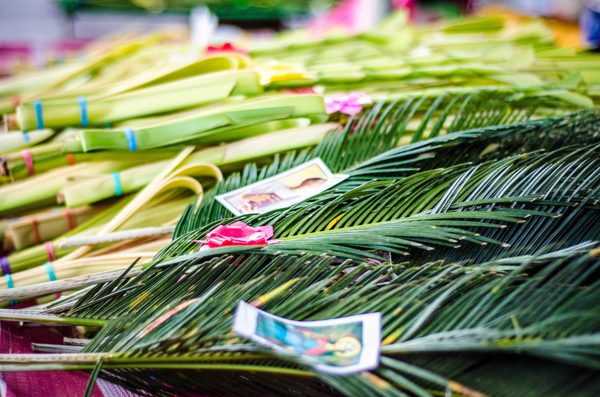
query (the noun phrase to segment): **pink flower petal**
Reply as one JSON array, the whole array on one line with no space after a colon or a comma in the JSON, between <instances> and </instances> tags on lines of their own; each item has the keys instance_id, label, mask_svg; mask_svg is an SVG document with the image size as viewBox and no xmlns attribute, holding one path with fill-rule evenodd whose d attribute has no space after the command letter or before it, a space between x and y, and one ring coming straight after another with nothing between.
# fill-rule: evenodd
<instances>
[{"instance_id":1,"label":"pink flower petal","mask_svg":"<svg viewBox=\"0 0 600 397\"><path fill-rule=\"evenodd\" d=\"M352 116L358 114L362 109L362 105L356 104L357 105L351 104L353 105L347 104L349 105L345 105L340 111L342 113L347 114Z\"/></svg>"},{"instance_id":2,"label":"pink flower petal","mask_svg":"<svg viewBox=\"0 0 600 397\"><path fill-rule=\"evenodd\" d=\"M273 228L272 226L261 226L257 227L257 229L266 235L264 236L268 239L272 237L274 233Z\"/></svg>"},{"instance_id":3,"label":"pink flower petal","mask_svg":"<svg viewBox=\"0 0 600 397\"><path fill-rule=\"evenodd\" d=\"M372 100L363 93L348 93L350 94L330 97L324 97L325 105L327 114L338 112L344 113L350 115L354 115L360 112L363 104L371 104Z\"/></svg>"},{"instance_id":4,"label":"pink flower petal","mask_svg":"<svg viewBox=\"0 0 600 397\"><path fill-rule=\"evenodd\" d=\"M332 103L330 104L326 104L326 113L329 114L337 112L341 110L342 109L342 105L338 103Z\"/></svg>"},{"instance_id":5,"label":"pink flower petal","mask_svg":"<svg viewBox=\"0 0 600 397\"><path fill-rule=\"evenodd\" d=\"M255 228L239 221L227 226L220 225L207 234L207 240L192 240L192 241L206 244L199 249L202 251L212 248L234 245L262 245L275 243L279 241L268 241L273 235L273 226L260 226Z\"/></svg>"}]
</instances>

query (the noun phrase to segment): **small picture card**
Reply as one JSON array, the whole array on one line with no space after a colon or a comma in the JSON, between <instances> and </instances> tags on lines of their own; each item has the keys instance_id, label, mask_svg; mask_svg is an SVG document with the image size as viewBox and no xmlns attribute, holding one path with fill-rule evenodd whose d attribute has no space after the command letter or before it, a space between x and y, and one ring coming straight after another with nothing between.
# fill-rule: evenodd
<instances>
[{"instance_id":1,"label":"small picture card","mask_svg":"<svg viewBox=\"0 0 600 397\"><path fill-rule=\"evenodd\" d=\"M348 177L349 175L333 174L320 158L316 158L299 166L275 176L222 195L215 198L236 216L254 213L264 213L275 209L284 208L300 202L325 190L339 183Z\"/></svg>"},{"instance_id":2,"label":"small picture card","mask_svg":"<svg viewBox=\"0 0 600 397\"><path fill-rule=\"evenodd\" d=\"M306 364L320 371L340 375L347 375L377 368L379 364L381 337L381 315L377 312L332 319L312 321L295 321L275 316L241 301L237 307L233 322L233 330L241 336L281 354L296 357Z\"/></svg>"}]
</instances>

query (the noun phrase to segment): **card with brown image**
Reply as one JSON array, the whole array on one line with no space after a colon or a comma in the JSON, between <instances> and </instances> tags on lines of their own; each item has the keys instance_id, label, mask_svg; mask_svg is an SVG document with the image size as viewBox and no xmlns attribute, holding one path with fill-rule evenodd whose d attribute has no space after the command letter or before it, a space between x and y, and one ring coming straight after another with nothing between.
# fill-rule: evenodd
<instances>
[{"instance_id":1,"label":"card with brown image","mask_svg":"<svg viewBox=\"0 0 600 397\"><path fill-rule=\"evenodd\" d=\"M278 175L222 195L215 198L235 215L239 215L255 213L263 213L273 210L290 206L324 191L346 179L349 175L333 174L321 160L317 158Z\"/></svg>"}]
</instances>

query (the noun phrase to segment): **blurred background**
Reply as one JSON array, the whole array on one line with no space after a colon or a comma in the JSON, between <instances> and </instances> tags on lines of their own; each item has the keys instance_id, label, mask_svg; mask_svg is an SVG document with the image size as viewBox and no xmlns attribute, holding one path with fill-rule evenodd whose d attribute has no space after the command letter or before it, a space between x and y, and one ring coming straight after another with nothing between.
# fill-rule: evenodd
<instances>
[{"instance_id":1,"label":"blurred background","mask_svg":"<svg viewBox=\"0 0 600 397\"><path fill-rule=\"evenodd\" d=\"M351 33L370 29L394 9L403 8L408 9L412 23L429 23L444 18L501 11L520 15L545 17L552 29L558 32L558 44L578 48L595 46L598 33L597 12L600 8L600 1L568 0L506 0L502 1L480 0L330 0L1 0L0 5L0 77L84 56L90 41L126 31L136 32L169 31L191 36L193 42L199 47L218 43L243 41L243 35L251 35L254 41L262 37L266 38L280 30L305 26L328 27L332 25ZM578 31L579 23L583 28Z\"/></svg>"}]
</instances>

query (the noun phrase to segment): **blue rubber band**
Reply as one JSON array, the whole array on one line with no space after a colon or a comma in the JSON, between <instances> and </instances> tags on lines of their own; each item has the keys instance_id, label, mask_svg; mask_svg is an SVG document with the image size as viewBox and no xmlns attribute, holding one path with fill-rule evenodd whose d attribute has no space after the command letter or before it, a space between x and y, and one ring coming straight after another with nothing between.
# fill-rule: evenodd
<instances>
[{"instance_id":1,"label":"blue rubber band","mask_svg":"<svg viewBox=\"0 0 600 397\"><path fill-rule=\"evenodd\" d=\"M137 149L136 139L134 133L134 131L130 128L128 127L124 129L124 132L128 141L129 151L136 151Z\"/></svg>"},{"instance_id":2,"label":"blue rubber band","mask_svg":"<svg viewBox=\"0 0 600 397\"><path fill-rule=\"evenodd\" d=\"M27 132L23 131L22 133L22 137L25 143L30 143L31 140Z\"/></svg>"},{"instance_id":3,"label":"blue rubber band","mask_svg":"<svg viewBox=\"0 0 600 397\"><path fill-rule=\"evenodd\" d=\"M84 127L88 125L87 102L86 97L83 96L78 98L79 103L81 111L81 127L82 125Z\"/></svg>"},{"instance_id":4,"label":"blue rubber band","mask_svg":"<svg viewBox=\"0 0 600 397\"><path fill-rule=\"evenodd\" d=\"M112 123L108 122L105 124L105 128L111 128L111 124Z\"/></svg>"},{"instance_id":5,"label":"blue rubber band","mask_svg":"<svg viewBox=\"0 0 600 397\"><path fill-rule=\"evenodd\" d=\"M11 275L9 274L5 274L4 276L6 280L7 284L7 288L10 289L14 288L14 286ZM18 303L18 300L11 300L10 303L10 305L14 305Z\"/></svg>"},{"instance_id":6,"label":"blue rubber band","mask_svg":"<svg viewBox=\"0 0 600 397\"><path fill-rule=\"evenodd\" d=\"M36 113L37 125L37 129L40 130L44 128L43 120L42 103L40 100L36 100L34 103Z\"/></svg>"},{"instance_id":7,"label":"blue rubber band","mask_svg":"<svg viewBox=\"0 0 600 397\"><path fill-rule=\"evenodd\" d=\"M116 196L119 196L123 194L121 182L119 172L112 172L111 175L113 179L113 182Z\"/></svg>"},{"instance_id":8,"label":"blue rubber band","mask_svg":"<svg viewBox=\"0 0 600 397\"><path fill-rule=\"evenodd\" d=\"M51 262L46 262L44 265L48 274L50 281L56 281L57 279L54 269Z\"/></svg>"}]
</instances>

